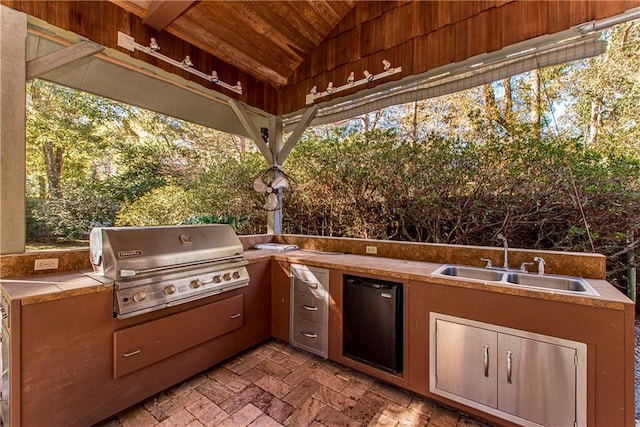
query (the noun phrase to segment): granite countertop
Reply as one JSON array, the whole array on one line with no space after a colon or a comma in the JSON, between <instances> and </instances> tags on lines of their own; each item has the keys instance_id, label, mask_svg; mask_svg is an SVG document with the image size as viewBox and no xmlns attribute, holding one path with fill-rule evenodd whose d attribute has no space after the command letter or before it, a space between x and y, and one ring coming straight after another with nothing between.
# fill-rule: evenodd
<instances>
[{"instance_id":1,"label":"granite countertop","mask_svg":"<svg viewBox=\"0 0 640 427\"><path fill-rule=\"evenodd\" d=\"M113 284L101 277L93 275L91 271L78 271L76 272L70 272L14 278L0 279L0 284L5 295L12 301L20 300L22 305L30 304L64 298L91 293L110 291Z\"/></svg>"},{"instance_id":2,"label":"granite countertop","mask_svg":"<svg viewBox=\"0 0 640 427\"><path fill-rule=\"evenodd\" d=\"M605 280L591 279L584 279L599 295L595 296L590 295L586 296L574 295L550 290L532 289L491 282L483 282L461 278L450 278L433 275L434 271L443 265L439 263L412 261L371 256L335 253L326 253L303 250L282 252L265 250L247 250L244 257L251 262L272 259L279 261L296 263L325 268L345 270L358 273L376 275L422 282L427 282L440 285L477 289L504 294L570 303L619 310L624 310L626 306L634 303Z\"/></svg>"},{"instance_id":3,"label":"granite countertop","mask_svg":"<svg viewBox=\"0 0 640 427\"><path fill-rule=\"evenodd\" d=\"M476 289L505 294L620 310L632 302L605 280L587 279L592 288L598 292L600 296L576 296L564 293L469 280L434 276L433 272L443 264L437 263L405 260L372 256L303 250L282 252L267 250L248 250L243 253L246 259L251 263L271 260L296 263L319 267L380 276L397 279ZM97 292L111 291L112 283L102 277L95 275L90 271L71 272L27 277L16 279L0 279L0 283L6 296L11 300L19 300L24 305Z\"/></svg>"}]
</instances>

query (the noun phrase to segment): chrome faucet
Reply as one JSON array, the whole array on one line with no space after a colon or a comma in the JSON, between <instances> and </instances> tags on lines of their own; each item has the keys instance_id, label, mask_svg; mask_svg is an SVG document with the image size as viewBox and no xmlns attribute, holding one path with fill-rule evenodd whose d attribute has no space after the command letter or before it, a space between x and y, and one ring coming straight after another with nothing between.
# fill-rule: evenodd
<instances>
[{"instance_id":1,"label":"chrome faucet","mask_svg":"<svg viewBox=\"0 0 640 427\"><path fill-rule=\"evenodd\" d=\"M508 270L509 269L508 256L508 244L507 239L503 234L499 233L496 237L503 242L504 250L504 262L503 266L504 270Z\"/></svg>"},{"instance_id":2,"label":"chrome faucet","mask_svg":"<svg viewBox=\"0 0 640 427\"><path fill-rule=\"evenodd\" d=\"M534 261L538 263L538 275L544 275L545 273L545 267L546 263L542 257L534 257Z\"/></svg>"}]
</instances>

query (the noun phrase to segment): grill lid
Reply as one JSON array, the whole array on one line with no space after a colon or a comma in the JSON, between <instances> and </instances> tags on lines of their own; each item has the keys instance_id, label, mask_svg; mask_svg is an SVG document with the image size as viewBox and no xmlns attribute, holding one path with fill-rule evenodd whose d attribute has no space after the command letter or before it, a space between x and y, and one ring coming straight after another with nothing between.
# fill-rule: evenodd
<instances>
[{"instance_id":1,"label":"grill lid","mask_svg":"<svg viewBox=\"0 0 640 427\"><path fill-rule=\"evenodd\" d=\"M211 224L205 225L146 227L95 227L90 234L90 258L94 272L114 280L120 280L182 267L239 258L243 258L243 246L232 227L226 224Z\"/></svg>"}]
</instances>

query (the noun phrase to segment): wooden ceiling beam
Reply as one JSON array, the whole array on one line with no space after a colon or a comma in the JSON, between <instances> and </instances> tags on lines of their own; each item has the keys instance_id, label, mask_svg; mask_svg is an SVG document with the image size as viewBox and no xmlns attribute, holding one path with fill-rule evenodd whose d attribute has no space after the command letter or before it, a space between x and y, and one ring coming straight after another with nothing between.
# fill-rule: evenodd
<instances>
[{"instance_id":1,"label":"wooden ceiling beam","mask_svg":"<svg viewBox=\"0 0 640 427\"><path fill-rule=\"evenodd\" d=\"M38 58L29 61L26 65L26 77L28 81L69 63L92 55L103 50L104 47L96 43L89 41L82 41L82 42L63 48Z\"/></svg>"},{"instance_id":2,"label":"wooden ceiling beam","mask_svg":"<svg viewBox=\"0 0 640 427\"><path fill-rule=\"evenodd\" d=\"M168 26L196 1L192 0L153 0L150 6L146 16L143 20L144 24L148 25L157 30L162 30Z\"/></svg>"}]
</instances>

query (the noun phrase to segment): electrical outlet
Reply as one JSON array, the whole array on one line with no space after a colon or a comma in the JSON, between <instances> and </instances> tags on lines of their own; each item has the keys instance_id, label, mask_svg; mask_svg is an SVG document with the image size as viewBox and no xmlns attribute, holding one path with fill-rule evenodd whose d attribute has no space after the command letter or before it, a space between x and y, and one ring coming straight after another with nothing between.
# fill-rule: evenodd
<instances>
[{"instance_id":1,"label":"electrical outlet","mask_svg":"<svg viewBox=\"0 0 640 427\"><path fill-rule=\"evenodd\" d=\"M36 259L35 261L34 270L43 270L58 269L59 262L59 258L51 258L47 259Z\"/></svg>"},{"instance_id":2,"label":"electrical outlet","mask_svg":"<svg viewBox=\"0 0 640 427\"><path fill-rule=\"evenodd\" d=\"M377 254L377 247L375 246L366 246L366 253L369 254Z\"/></svg>"}]
</instances>

